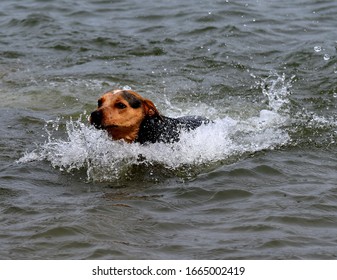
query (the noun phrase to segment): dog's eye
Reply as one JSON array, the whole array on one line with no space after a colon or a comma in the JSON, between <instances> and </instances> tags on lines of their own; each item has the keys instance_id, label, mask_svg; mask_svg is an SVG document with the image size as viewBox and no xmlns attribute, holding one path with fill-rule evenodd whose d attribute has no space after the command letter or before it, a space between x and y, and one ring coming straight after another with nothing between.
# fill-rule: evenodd
<instances>
[{"instance_id":1,"label":"dog's eye","mask_svg":"<svg viewBox=\"0 0 337 280\"><path fill-rule=\"evenodd\" d=\"M103 102L100 98L97 103L98 108L102 106Z\"/></svg>"},{"instance_id":2,"label":"dog's eye","mask_svg":"<svg viewBox=\"0 0 337 280\"><path fill-rule=\"evenodd\" d=\"M123 103L119 102L115 104L115 107L119 109L125 109L127 106Z\"/></svg>"}]
</instances>

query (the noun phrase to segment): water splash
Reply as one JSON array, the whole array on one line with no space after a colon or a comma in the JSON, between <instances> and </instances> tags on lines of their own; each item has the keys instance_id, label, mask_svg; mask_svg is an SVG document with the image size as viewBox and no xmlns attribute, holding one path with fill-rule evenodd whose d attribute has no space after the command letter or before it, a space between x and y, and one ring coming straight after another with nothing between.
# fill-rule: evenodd
<instances>
[{"instance_id":1,"label":"water splash","mask_svg":"<svg viewBox=\"0 0 337 280\"><path fill-rule=\"evenodd\" d=\"M322 51L322 47L320 46L315 46L314 49L314 51L318 53Z\"/></svg>"},{"instance_id":2,"label":"water splash","mask_svg":"<svg viewBox=\"0 0 337 280\"><path fill-rule=\"evenodd\" d=\"M68 172L82 169L86 170L88 180L101 181L118 180L128 175L129 169L135 166L157 167L161 167L161 172L173 171L175 175L180 173L186 175L186 172L193 173L193 169L203 165L208 165L221 161L229 161L246 153L250 153L266 149L271 149L289 142L288 134L277 127L280 121L279 116L271 111L263 110L260 116L241 121L228 118L214 120L212 124L202 126L194 131L182 133L180 142L171 144L157 143L148 145L128 144L122 141L111 141L106 133L88 126L81 120L67 121L66 128L67 139L63 140L51 137L42 145L35 150L24 155L18 162L40 161L46 160L55 168Z\"/></svg>"},{"instance_id":3,"label":"water splash","mask_svg":"<svg viewBox=\"0 0 337 280\"><path fill-rule=\"evenodd\" d=\"M289 90L285 77L281 76L273 80L266 86L267 80L263 81L263 94L267 97L269 105L260 111L258 115L235 119L230 117L218 118L208 125L203 125L191 132L183 132L179 142L170 144L158 143L146 145L135 144L128 144L123 141L112 141L104 131L98 130L88 124L85 114L75 121L71 119L62 124L62 120L48 121L45 128L47 136L46 142L40 145L33 151L27 153L17 162L24 163L32 161L48 161L54 167L66 172L73 172L79 170L85 171L89 181L109 181L128 180L134 178L138 180L147 179L160 180L164 177L174 176L182 178L195 176L206 168L220 164L229 163L239 159L245 155L268 149L271 150L286 144L291 140L286 128L289 121L289 115L287 109ZM63 129L64 134L61 138L60 133Z\"/></svg>"},{"instance_id":4,"label":"water splash","mask_svg":"<svg viewBox=\"0 0 337 280\"><path fill-rule=\"evenodd\" d=\"M289 114L289 108L290 100L289 98L290 94L290 90L292 86L292 82L295 77L296 76L292 76L288 81L283 73L282 77L277 74L273 74L262 80L258 83L260 83L262 89L262 93L266 96L268 100L269 107L273 112L284 114L284 113Z\"/></svg>"},{"instance_id":5,"label":"water splash","mask_svg":"<svg viewBox=\"0 0 337 280\"><path fill-rule=\"evenodd\" d=\"M324 54L323 59L326 61L330 60L330 55L328 54Z\"/></svg>"}]
</instances>

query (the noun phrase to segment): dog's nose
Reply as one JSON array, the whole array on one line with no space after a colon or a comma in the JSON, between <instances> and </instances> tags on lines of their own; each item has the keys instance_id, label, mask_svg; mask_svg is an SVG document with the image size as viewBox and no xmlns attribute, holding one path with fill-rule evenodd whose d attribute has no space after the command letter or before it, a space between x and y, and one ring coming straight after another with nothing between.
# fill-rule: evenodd
<instances>
[{"instance_id":1,"label":"dog's nose","mask_svg":"<svg viewBox=\"0 0 337 280\"><path fill-rule=\"evenodd\" d=\"M97 110L97 111L92 112L90 116L90 123L93 125L97 128L101 128L102 114L102 112Z\"/></svg>"}]
</instances>

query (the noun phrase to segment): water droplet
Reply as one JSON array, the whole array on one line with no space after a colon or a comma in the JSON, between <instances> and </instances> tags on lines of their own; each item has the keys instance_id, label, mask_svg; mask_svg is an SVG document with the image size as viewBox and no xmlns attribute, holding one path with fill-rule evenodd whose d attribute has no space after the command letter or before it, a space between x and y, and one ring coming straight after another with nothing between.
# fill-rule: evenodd
<instances>
[{"instance_id":1,"label":"water droplet","mask_svg":"<svg viewBox=\"0 0 337 280\"><path fill-rule=\"evenodd\" d=\"M126 85L123 87L123 90L131 90L132 88L130 86Z\"/></svg>"},{"instance_id":2,"label":"water droplet","mask_svg":"<svg viewBox=\"0 0 337 280\"><path fill-rule=\"evenodd\" d=\"M315 46L314 48L315 52L321 52L322 51L322 47L320 46Z\"/></svg>"},{"instance_id":3,"label":"water droplet","mask_svg":"<svg viewBox=\"0 0 337 280\"><path fill-rule=\"evenodd\" d=\"M328 54L324 54L324 57L323 57L325 61L328 61L330 59L330 55Z\"/></svg>"}]
</instances>

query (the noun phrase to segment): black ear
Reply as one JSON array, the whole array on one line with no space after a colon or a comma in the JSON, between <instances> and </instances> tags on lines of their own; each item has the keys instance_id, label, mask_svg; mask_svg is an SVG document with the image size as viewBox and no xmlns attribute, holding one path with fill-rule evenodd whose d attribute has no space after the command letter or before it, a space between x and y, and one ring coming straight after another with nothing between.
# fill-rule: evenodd
<instances>
[{"instance_id":1,"label":"black ear","mask_svg":"<svg viewBox=\"0 0 337 280\"><path fill-rule=\"evenodd\" d=\"M145 113L146 116L151 118L156 117L160 117L158 118L162 119L161 115L157 109L152 101L147 99L144 99L143 101L143 105Z\"/></svg>"},{"instance_id":2,"label":"black ear","mask_svg":"<svg viewBox=\"0 0 337 280\"><path fill-rule=\"evenodd\" d=\"M142 102L141 101L141 100L134 95L127 91L123 91L122 93L122 97L129 103L131 107L136 109L137 108L141 107Z\"/></svg>"}]
</instances>

